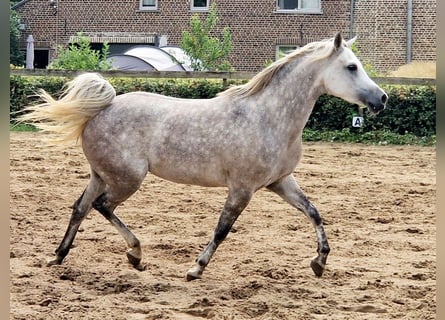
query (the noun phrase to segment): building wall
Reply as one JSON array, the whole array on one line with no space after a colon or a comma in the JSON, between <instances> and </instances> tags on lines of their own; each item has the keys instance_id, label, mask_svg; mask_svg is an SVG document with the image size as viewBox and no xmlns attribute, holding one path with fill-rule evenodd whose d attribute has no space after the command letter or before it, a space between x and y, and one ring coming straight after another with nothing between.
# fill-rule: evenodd
<instances>
[{"instance_id":1,"label":"building wall","mask_svg":"<svg viewBox=\"0 0 445 320\"><path fill-rule=\"evenodd\" d=\"M158 10L154 12L139 10L139 0L117 0L112 2L103 0L58 0L58 10L54 15L46 0L30 0L16 8L28 27L24 33L24 40L30 32L36 40L36 47L50 47L53 54L58 44L67 44L70 37L80 32L89 35L115 35L120 36L167 35L169 45L179 45L182 31L188 29L191 14L189 1L165 0L158 0ZM275 59L276 45L292 44L302 46L309 42L331 37L337 32L341 32L347 39L350 31L350 0L322 0L322 14L289 14L276 12L276 0L248 0L242 1L218 0L219 29L226 26L231 28L234 47L230 60L237 71L258 71L263 68L266 62ZM354 34L358 34L358 45L363 57L368 60L377 70L384 71L396 68L406 62L406 0L382 1L355 0L354 21ZM413 60L436 60L436 34L435 1L427 0L414 0L413 29ZM203 18L207 13L199 13Z\"/></svg>"},{"instance_id":2,"label":"building wall","mask_svg":"<svg viewBox=\"0 0 445 320\"><path fill-rule=\"evenodd\" d=\"M393 70L402 65L407 63L407 22L408 18L407 7L408 0L394 0L390 1L378 0L373 1L355 0L355 13L354 34L358 35L358 46L364 58L368 60L376 69L382 72ZM413 5L412 22L412 51L411 53L412 61L436 61L436 2L427 0L412 0Z\"/></svg>"},{"instance_id":3,"label":"building wall","mask_svg":"<svg viewBox=\"0 0 445 320\"><path fill-rule=\"evenodd\" d=\"M413 60L422 61L436 61L436 26L437 22L436 17L436 1L426 0L415 0L413 3L413 39L412 56Z\"/></svg>"}]
</instances>

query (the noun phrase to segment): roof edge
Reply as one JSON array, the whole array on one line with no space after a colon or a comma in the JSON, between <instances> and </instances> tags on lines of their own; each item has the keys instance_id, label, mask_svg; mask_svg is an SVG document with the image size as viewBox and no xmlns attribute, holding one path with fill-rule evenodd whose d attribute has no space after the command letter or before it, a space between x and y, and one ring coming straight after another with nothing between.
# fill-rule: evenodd
<instances>
[{"instance_id":1,"label":"roof edge","mask_svg":"<svg viewBox=\"0 0 445 320\"><path fill-rule=\"evenodd\" d=\"M26 3L30 1L31 0L23 0L17 3L13 6L12 5L11 9L14 10L20 7Z\"/></svg>"}]
</instances>

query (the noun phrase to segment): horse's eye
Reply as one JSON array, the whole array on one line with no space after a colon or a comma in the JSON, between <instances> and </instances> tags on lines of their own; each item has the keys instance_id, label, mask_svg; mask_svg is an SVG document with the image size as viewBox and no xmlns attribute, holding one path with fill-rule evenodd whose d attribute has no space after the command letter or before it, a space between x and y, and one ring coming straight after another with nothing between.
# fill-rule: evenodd
<instances>
[{"instance_id":1,"label":"horse's eye","mask_svg":"<svg viewBox=\"0 0 445 320\"><path fill-rule=\"evenodd\" d=\"M351 64L347 66L347 69L350 71L356 71L357 69L357 65L355 64Z\"/></svg>"}]
</instances>

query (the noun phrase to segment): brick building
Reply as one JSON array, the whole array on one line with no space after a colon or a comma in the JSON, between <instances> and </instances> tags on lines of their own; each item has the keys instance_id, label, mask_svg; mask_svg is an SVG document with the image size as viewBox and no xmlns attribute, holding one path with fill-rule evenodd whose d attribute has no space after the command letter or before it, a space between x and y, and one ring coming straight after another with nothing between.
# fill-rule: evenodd
<instances>
[{"instance_id":1,"label":"brick building","mask_svg":"<svg viewBox=\"0 0 445 320\"><path fill-rule=\"evenodd\" d=\"M237 71L260 71L268 61L275 60L279 49L306 45L309 42L331 37L340 30L346 39L358 34L357 44L363 58L368 60L376 69L383 72L393 70L409 61L436 61L436 1L430 0L273 0L217 0L219 28L227 26L231 29L234 47L230 59ZM90 37L91 42L97 47L106 40L110 45L112 53L119 53L134 45L167 43L171 45L179 45L181 38L181 31L188 29L190 18L193 14L206 15L212 0L116 0L111 2L103 0L23 0L12 8L18 12L21 19L22 38L21 43L22 49L26 48L26 38L31 33L35 40L35 67L44 68L57 53L57 47L75 39L76 34L80 32Z\"/></svg>"}]
</instances>

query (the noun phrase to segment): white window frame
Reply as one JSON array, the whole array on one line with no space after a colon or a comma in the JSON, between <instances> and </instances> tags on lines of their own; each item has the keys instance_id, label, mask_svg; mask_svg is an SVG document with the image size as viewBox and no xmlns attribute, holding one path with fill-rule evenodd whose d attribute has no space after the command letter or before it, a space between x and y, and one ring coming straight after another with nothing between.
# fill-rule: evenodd
<instances>
[{"instance_id":1,"label":"white window frame","mask_svg":"<svg viewBox=\"0 0 445 320\"><path fill-rule=\"evenodd\" d=\"M297 49L301 47L302 46L296 45L288 45L282 44L276 46L276 55L275 59L277 60L289 53L286 51L292 51ZM288 50L283 50L283 48L285 48Z\"/></svg>"},{"instance_id":2,"label":"white window frame","mask_svg":"<svg viewBox=\"0 0 445 320\"><path fill-rule=\"evenodd\" d=\"M144 11L154 11L158 10L158 0L155 0L155 2L154 6L150 6L146 5L143 4L144 0L140 0L139 10Z\"/></svg>"},{"instance_id":3,"label":"white window frame","mask_svg":"<svg viewBox=\"0 0 445 320\"><path fill-rule=\"evenodd\" d=\"M206 2L206 6L204 7L198 7L194 6L194 0L190 0L190 10L193 11L209 11L210 5L210 0L205 0Z\"/></svg>"},{"instance_id":4,"label":"white window frame","mask_svg":"<svg viewBox=\"0 0 445 320\"><path fill-rule=\"evenodd\" d=\"M276 4L278 13L305 13L320 14L322 13L321 6L321 0L317 0L318 4L317 8L307 8L303 7L303 4L304 0L296 0L297 4L297 8L293 9L282 9L280 6L280 2L282 3L286 0L277 0Z\"/></svg>"}]
</instances>

